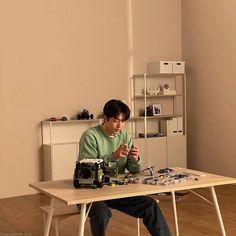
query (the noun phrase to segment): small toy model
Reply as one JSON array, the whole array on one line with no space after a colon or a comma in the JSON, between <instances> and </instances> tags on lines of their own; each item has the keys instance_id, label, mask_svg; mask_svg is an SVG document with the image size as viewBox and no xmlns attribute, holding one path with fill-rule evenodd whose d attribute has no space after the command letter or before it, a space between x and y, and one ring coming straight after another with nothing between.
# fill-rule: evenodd
<instances>
[{"instance_id":1,"label":"small toy model","mask_svg":"<svg viewBox=\"0 0 236 236\"><path fill-rule=\"evenodd\" d=\"M160 169L156 172L154 168L154 166L150 167L149 167L139 172L145 172L143 171L149 170L150 172L150 177L146 178L141 182L145 184L156 185L167 185L179 183L187 181L195 181L199 179L194 178L192 175L183 173L174 173L174 170L170 168L164 168Z\"/></svg>"},{"instance_id":2,"label":"small toy model","mask_svg":"<svg viewBox=\"0 0 236 236\"><path fill-rule=\"evenodd\" d=\"M110 176L111 177L117 177L118 173L118 161L109 161L107 164L105 170L106 168L106 175Z\"/></svg>"},{"instance_id":3,"label":"small toy model","mask_svg":"<svg viewBox=\"0 0 236 236\"><path fill-rule=\"evenodd\" d=\"M134 174L130 173L126 175L125 175L124 179L128 182L126 183L130 183L134 184L139 183L139 179L138 174Z\"/></svg>"},{"instance_id":4,"label":"small toy model","mask_svg":"<svg viewBox=\"0 0 236 236\"><path fill-rule=\"evenodd\" d=\"M46 120L49 121L66 121L69 119L65 116L64 116L60 118L52 117Z\"/></svg>"},{"instance_id":5,"label":"small toy model","mask_svg":"<svg viewBox=\"0 0 236 236\"><path fill-rule=\"evenodd\" d=\"M69 119L65 116L63 116L62 118L61 116L61 121L67 121Z\"/></svg>"},{"instance_id":6,"label":"small toy model","mask_svg":"<svg viewBox=\"0 0 236 236\"><path fill-rule=\"evenodd\" d=\"M162 168L164 169L159 169L157 172L160 174L166 174L174 171L172 170L174 169L166 168Z\"/></svg>"},{"instance_id":7,"label":"small toy model","mask_svg":"<svg viewBox=\"0 0 236 236\"><path fill-rule=\"evenodd\" d=\"M77 116L78 121L79 120L92 119L94 118L94 115L89 113L90 112L86 109L83 109L81 113L80 111L78 115Z\"/></svg>"},{"instance_id":8,"label":"small toy model","mask_svg":"<svg viewBox=\"0 0 236 236\"><path fill-rule=\"evenodd\" d=\"M140 173L147 171L149 171L151 176L156 176L157 172L156 174L155 166L150 166L152 167L148 167L140 171Z\"/></svg>"}]
</instances>

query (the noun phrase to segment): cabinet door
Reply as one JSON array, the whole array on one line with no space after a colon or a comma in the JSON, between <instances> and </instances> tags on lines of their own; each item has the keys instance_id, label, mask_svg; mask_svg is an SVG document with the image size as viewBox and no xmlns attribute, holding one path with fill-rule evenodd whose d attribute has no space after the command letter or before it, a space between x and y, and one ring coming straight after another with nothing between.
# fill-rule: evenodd
<instances>
[{"instance_id":1,"label":"cabinet door","mask_svg":"<svg viewBox=\"0 0 236 236\"><path fill-rule=\"evenodd\" d=\"M160 137L156 138L148 138L147 141L147 147L146 145L147 151L148 163L148 167L153 166L157 169L163 168L167 167L166 150L166 137Z\"/></svg>"},{"instance_id":2,"label":"cabinet door","mask_svg":"<svg viewBox=\"0 0 236 236\"><path fill-rule=\"evenodd\" d=\"M51 161L52 171L52 180L67 179L72 179L77 158L77 144L59 144L55 145L52 145L52 151L51 155L52 163Z\"/></svg>"},{"instance_id":3,"label":"cabinet door","mask_svg":"<svg viewBox=\"0 0 236 236\"><path fill-rule=\"evenodd\" d=\"M186 168L187 166L187 161L186 142L186 135L179 135L177 136L168 136L167 139L167 155L168 167L182 167Z\"/></svg>"}]
</instances>

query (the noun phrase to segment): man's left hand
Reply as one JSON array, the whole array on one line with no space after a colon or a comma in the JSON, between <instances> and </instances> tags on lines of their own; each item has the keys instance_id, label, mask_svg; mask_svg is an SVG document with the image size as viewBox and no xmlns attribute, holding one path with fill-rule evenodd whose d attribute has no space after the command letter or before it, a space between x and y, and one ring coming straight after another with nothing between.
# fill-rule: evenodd
<instances>
[{"instance_id":1,"label":"man's left hand","mask_svg":"<svg viewBox=\"0 0 236 236\"><path fill-rule=\"evenodd\" d=\"M137 146L135 145L133 145L131 149L130 148L130 152L129 155L132 156L137 162L139 159L139 151Z\"/></svg>"}]
</instances>

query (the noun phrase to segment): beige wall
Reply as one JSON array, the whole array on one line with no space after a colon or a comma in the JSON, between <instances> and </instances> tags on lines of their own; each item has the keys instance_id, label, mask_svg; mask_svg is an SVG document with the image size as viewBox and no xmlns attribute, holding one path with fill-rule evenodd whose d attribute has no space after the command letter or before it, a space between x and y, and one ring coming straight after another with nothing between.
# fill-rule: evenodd
<instances>
[{"instance_id":1,"label":"beige wall","mask_svg":"<svg viewBox=\"0 0 236 236\"><path fill-rule=\"evenodd\" d=\"M69 1L53 0L11 0L1 0L0 5L0 107L1 112L0 121L1 134L0 139L0 198L26 194L34 192L28 186L29 182L41 181L42 165L40 147L41 143L40 130L40 121L53 116L60 117L64 115L72 116L85 107L95 114L99 114L105 101L113 97L124 98L128 101L129 93L129 75L132 71L136 73L145 72L147 62L163 60L181 60L181 0L175 0L121 0L73 0ZM132 18L129 16L132 8ZM131 8L129 3L134 3Z\"/></svg>"},{"instance_id":2,"label":"beige wall","mask_svg":"<svg viewBox=\"0 0 236 236\"><path fill-rule=\"evenodd\" d=\"M236 1L228 0L182 0L182 6L183 58L187 61L188 67L187 95L188 97L188 161L189 167L207 171L236 177L236 151L235 136L236 130L235 126L236 108L236 72L235 68L236 54Z\"/></svg>"}]
</instances>

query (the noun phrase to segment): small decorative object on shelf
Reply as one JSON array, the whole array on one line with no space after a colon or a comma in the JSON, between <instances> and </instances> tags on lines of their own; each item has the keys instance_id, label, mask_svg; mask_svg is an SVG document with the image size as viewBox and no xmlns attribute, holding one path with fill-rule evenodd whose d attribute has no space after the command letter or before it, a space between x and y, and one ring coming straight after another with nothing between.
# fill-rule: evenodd
<instances>
[{"instance_id":1,"label":"small decorative object on shelf","mask_svg":"<svg viewBox=\"0 0 236 236\"><path fill-rule=\"evenodd\" d=\"M147 138L160 137L164 137L164 134L160 133L147 133ZM139 138L145 138L145 134L143 133L139 133Z\"/></svg>"},{"instance_id":2,"label":"small decorative object on shelf","mask_svg":"<svg viewBox=\"0 0 236 236\"><path fill-rule=\"evenodd\" d=\"M146 115L149 116L153 116L153 108L151 104L150 106L146 107ZM145 114L144 113L144 115L145 115Z\"/></svg>"},{"instance_id":3,"label":"small decorative object on shelf","mask_svg":"<svg viewBox=\"0 0 236 236\"><path fill-rule=\"evenodd\" d=\"M163 85L163 95L176 95L176 90L172 90L170 89L170 85L166 83L166 84Z\"/></svg>"},{"instance_id":4,"label":"small decorative object on shelf","mask_svg":"<svg viewBox=\"0 0 236 236\"><path fill-rule=\"evenodd\" d=\"M78 115L77 114L77 119L80 120L88 119L86 120L90 119L93 119L94 117L94 115L89 113L90 112L86 109L83 109L81 113L80 111Z\"/></svg>"},{"instance_id":5,"label":"small decorative object on shelf","mask_svg":"<svg viewBox=\"0 0 236 236\"><path fill-rule=\"evenodd\" d=\"M155 88L153 87L146 90L146 95L156 96L157 95L161 92L160 87L160 86L156 87Z\"/></svg>"},{"instance_id":6,"label":"small decorative object on shelf","mask_svg":"<svg viewBox=\"0 0 236 236\"><path fill-rule=\"evenodd\" d=\"M49 121L66 121L69 119L65 116L64 116L60 118L52 117L46 120Z\"/></svg>"},{"instance_id":7,"label":"small decorative object on shelf","mask_svg":"<svg viewBox=\"0 0 236 236\"><path fill-rule=\"evenodd\" d=\"M162 109L162 105L160 104L155 104L151 105L147 107L146 108L146 116L159 116L163 115ZM140 114L141 116L145 116L145 114L144 110L141 110Z\"/></svg>"},{"instance_id":8,"label":"small decorative object on shelf","mask_svg":"<svg viewBox=\"0 0 236 236\"><path fill-rule=\"evenodd\" d=\"M146 108L146 116L153 116L153 106L151 105L147 107ZM140 113L141 116L145 116L145 111L143 110L141 110Z\"/></svg>"},{"instance_id":9,"label":"small decorative object on shelf","mask_svg":"<svg viewBox=\"0 0 236 236\"><path fill-rule=\"evenodd\" d=\"M161 104L154 104L152 105L153 111L153 115L156 116L162 115L162 108Z\"/></svg>"}]
</instances>

